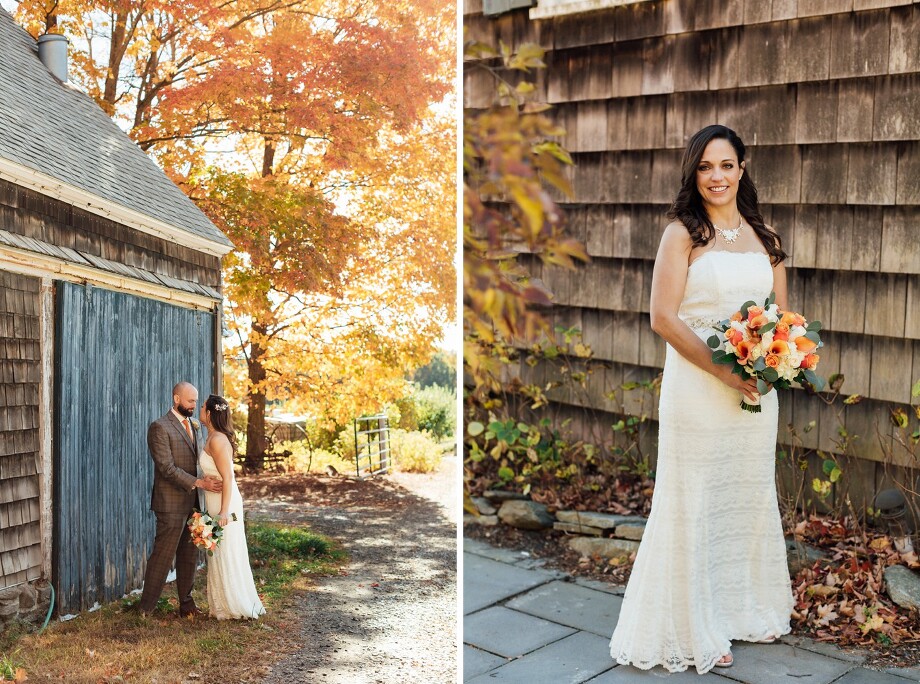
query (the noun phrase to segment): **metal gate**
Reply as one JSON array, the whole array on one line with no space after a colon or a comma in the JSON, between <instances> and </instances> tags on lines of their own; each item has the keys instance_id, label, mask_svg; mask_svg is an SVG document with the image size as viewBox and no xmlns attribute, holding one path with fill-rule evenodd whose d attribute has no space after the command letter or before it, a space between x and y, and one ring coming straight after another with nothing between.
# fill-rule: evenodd
<instances>
[{"instance_id":1,"label":"metal gate","mask_svg":"<svg viewBox=\"0 0 920 684\"><path fill-rule=\"evenodd\" d=\"M358 417L354 422L355 435L356 471L359 478L388 472L390 464L390 445L388 419L385 414Z\"/></svg>"},{"instance_id":2,"label":"metal gate","mask_svg":"<svg viewBox=\"0 0 920 684\"><path fill-rule=\"evenodd\" d=\"M171 388L183 378L195 384L203 398L210 392L214 375L214 314L102 289L58 282L56 288L55 353L53 570L60 613L74 612L116 599L142 585L145 566L155 527L155 519L149 508L154 467L145 442L148 423L165 414L171 404Z\"/></svg>"}]
</instances>

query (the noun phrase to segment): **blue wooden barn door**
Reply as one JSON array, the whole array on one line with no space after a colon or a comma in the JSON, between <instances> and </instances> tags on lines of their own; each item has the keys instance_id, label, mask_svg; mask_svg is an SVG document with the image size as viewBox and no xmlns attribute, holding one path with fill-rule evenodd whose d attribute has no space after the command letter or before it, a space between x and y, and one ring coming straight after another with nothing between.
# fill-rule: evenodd
<instances>
[{"instance_id":1,"label":"blue wooden barn door","mask_svg":"<svg viewBox=\"0 0 920 684\"><path fill-rule=\"evenodd\" d=\"M179 379L195 383L203 399L211 391L214 374L214 314L89 286L57 282L55 334L54 488L53 570L60 614L76 612L120 597L143 584L143 574L154 531L154 516L149 510L153 465L145 443L148 424L171 408L171 389Z\"/></svg>"}]
</instances>

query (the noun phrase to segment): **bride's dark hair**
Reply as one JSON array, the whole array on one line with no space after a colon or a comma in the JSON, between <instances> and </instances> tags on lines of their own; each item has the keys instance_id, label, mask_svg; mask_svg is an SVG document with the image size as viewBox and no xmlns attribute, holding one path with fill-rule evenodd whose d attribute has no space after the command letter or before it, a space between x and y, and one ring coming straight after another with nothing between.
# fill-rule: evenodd
<instances>
[{"instance_id":1,"label":"bride's dark hair","mask_svg":"<svg viewBox=\"0 0 920 684\"><path fill-rule=\"evenodd\" d=\"M220 396L211 394L205 402L205 406L209 413L209 419L213 428L227 436L235 453L237 446L236 438L232 422L231 414L228 402Z\"/></svg>"},{"instance_id":2,"label":"bride's dark hair","mask_svg":"<svg viewBox=\"0 0 920 684\"><path fill-rule=\"evenodd\" d=\"M694 246L705 246L715 236L714 227L703 205L702 198L698 190L696 176L701 159L708 144L715 139L726 139L736 151L739 164L745 160L745 145L735 131L723 125L709 125L692 136L685 149L681 164L681 186L667 214L668 218L680 220L688 231ZM766 226L759 208L757 191L746 168L739 181L736 202L740 213L752 227L775 265L783 261L788 255L783 251L780 237Z\"/></svg>"}]
</instances>

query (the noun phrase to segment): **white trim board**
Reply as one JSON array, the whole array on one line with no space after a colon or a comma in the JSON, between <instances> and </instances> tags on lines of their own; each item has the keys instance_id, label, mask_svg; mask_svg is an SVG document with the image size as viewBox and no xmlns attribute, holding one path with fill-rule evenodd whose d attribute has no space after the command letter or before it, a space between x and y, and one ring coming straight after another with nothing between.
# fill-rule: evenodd
<instances>
[{"instance_id":1,"label":"white trim board","mask_svg":"<svg viewBox=\"0 0 920 684\"><path fill-rule=\"evenodd\" d=\"M529 17L533 20L547 19L572 14L591 12L616 7L646 2L649 0L537 0L536 5L529 10Z\"/></svg>"},{"instance_id":2,"label":"white trim board","mask_svg":"<svg viewBox=\"0 0 920 684\"><path fill-rule=\"evenodd\" d=\"M150 235L175 243L182 244L198 251L220 257L231 251L233 247L178 229L171 225L84 190L76 188L48 175L4 158L0 158L0 177L45 195L71 204L79 208Z\"/></svg>"},{"instance_id":3,"label":"white trim board","mask_svg":"<svg viewBox=\"0 0 920 684\"><path fill-rule=\"evenodd\" d=\"M64 260L6 246L0 244L0 269L24 275L58 279L76 283L88 283L96 286L206 311L212 311L221 306L221 301L201 295L172 289L145 281L115 274L90 267L74 264Z\"/></svg>"},{"instance_id":4,"label":"white trim board","mask_svg":"<svg viewBox=\"0 0 920 684\"><path fill-rule=\"evenodd\" d=\"M40 347L41 373L39 387L39 444L38 463L40 519L42 559L42 574L47 580L52 580L52 540L53 536L52 521L53 479L52 419L53 403L52 396L54 319L53 284L50 278L42 277L40 287Z\"/></svg>"}]
</instances>

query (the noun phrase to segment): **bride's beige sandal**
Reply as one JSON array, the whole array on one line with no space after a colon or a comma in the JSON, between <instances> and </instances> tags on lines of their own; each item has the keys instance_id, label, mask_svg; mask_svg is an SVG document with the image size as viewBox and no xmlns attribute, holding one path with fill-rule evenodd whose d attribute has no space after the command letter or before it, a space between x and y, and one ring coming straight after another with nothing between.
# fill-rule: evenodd
<instances>
[{"instance_id":1,"label":"bride's beige sandal","mask_svg":"<svg viewBox=\"0 0 920 684\"><path fill-rule=\"evenodd\" d=\"M764 644L771 644L776 643L779 639L779 637L775 636L771 637L769 637L765 639L756 641L753 643Z\"/></svg>"},{"instance_id":2,"label":"bride's beige sandal","mask_svg":"<svg viewBox=\"0 0 920 684\"><path fill-rule=\"evenodd\" d=\"M733 657L731 653L727 653L729 654L724 655L718 660L714 664L715 667L726 668L730 668L733 664Z\"/></svg>"}]
</instances>

